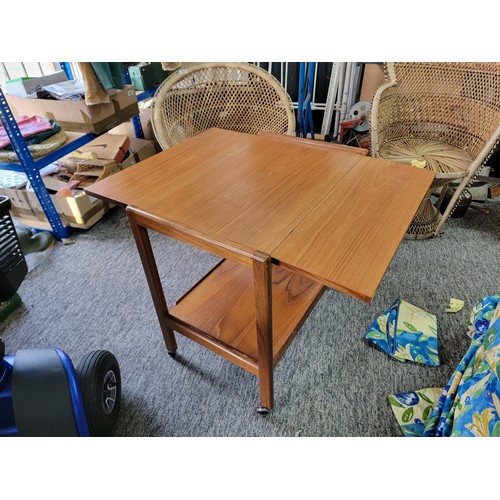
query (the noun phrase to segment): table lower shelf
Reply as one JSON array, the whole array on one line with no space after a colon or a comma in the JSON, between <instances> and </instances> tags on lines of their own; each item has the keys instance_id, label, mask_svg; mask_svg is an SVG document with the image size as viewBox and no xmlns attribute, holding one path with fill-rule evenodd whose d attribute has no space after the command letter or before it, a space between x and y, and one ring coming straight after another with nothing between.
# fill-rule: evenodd
<instances>
[{"instance_id":1,"label":"table lower shelf","mask_svg":"<svg viewBox=\"0 0 500 500\"><path fill-rule=\"evenodd\" d=\"M213 349L234 362L240 352L245 359L250 358L258 364L254 286L252 269L224 260L203 278L170 309L171 316L214 340L214 344L203 342L205 346ZM324 290L324 286L290 271L273 265L272 269L273 337L273 367L277 364ZM228 346L228 354L217 346ZM253 372L256 372L244 364L236 363Z\"/></svg>"}]
</instances>

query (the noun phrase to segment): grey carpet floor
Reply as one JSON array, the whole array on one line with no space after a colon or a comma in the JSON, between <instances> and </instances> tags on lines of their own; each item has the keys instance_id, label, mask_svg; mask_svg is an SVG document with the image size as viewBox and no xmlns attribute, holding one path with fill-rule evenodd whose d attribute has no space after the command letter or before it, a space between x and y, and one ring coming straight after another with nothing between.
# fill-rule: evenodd
<instances>
[{"instance_id":1,"label":"grey carpet floor","mask_svg":"<svg viewBox=\"0 0 500 500\"><path fill-rule=\"evenodd\" d=\"M487 295L500 291L500 201L487 201L494 213L489 217L470 209L462 219L449 219L442 237L431 240L402 242L371 305L329 289L324 294L275 370L275 409L266 417L258 416L259 394L257 378L184 337L177 335L179 350L175 360L167 355L137 252L124 211L116 207L89 231L75 231L73 245L57 244L46 252L18 289L24 303L0 324L0 332L10 353L22 348L53 345L65 349L75 364L88 352L95 349L108 349L118 358L122 376L122 406L115 436L324 436L402 436L387 400L387 394L429 387L443 387L469 346L465 323L474 304ZM435 314L438 320L441 366L433 367L396 361L364 340L364 334L374 319L398 297ZM214 256L159 235L153 235L152 241L168 300L172 302L215 263ZM465 301L465 308L456 314L445 313L451 296Z\"/></svg>"}]
</instances>

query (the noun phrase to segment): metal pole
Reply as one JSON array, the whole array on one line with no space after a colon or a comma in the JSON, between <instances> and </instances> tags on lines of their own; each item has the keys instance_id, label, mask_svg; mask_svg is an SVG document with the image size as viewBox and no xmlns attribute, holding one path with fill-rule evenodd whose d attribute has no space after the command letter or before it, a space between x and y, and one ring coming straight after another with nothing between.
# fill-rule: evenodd
<instances>
[{"instance_id":1,"label":"metal pole","mask_svg":"<svg viewBox=\"0 0 500 500\"><path fill-rule=\"evenodd\" d=\"M59 63L61 67L65 72L69 80L73 80L74 79L74 75L70 64L69 62L61 62Z\"/></svg>"},{"instance_id":2,"label":"metal pole","mask_svg":"<svg viewBox=\"0 0 500 500\"><path fill-rule=\"evenodd\" d=\"M313 62L309 62L308 94L307 95L308 103L307 101L306 111L308 119L308 129L310 130L312 139L315 139L314 130L313 118L312 111L312 104L315 88L316 79L317 73L317 65ZM305 137L307 137L307 129L306 133Z\"/></svg>"},{"instance_id":3,"label":"metal pole","mask_svg":"<svg viewBox=\"0 0 500 500\"><path fill-rule=\"evenodd\" d=\"M12 113L2 90L0 88L0 118L19 160L23 167L27 177L30 182L43 210L57 237L62 240L69 238L70 234L69 228L63 225L55 207L45 186L29 150Z\"/></svg>"},{"instance_id":4,"label":"metal pole","mask_svg":"<svg viewBox=\"0 0 500 500\"><path fill-rule=\"evenodd\" d=\"M349 86L351 75L351 71L352 63L348 62L346 66L345 76L341 106L340 111L340 121L344 121L346 115L347 109L347 100L349 92Z\"/></svg>"},{"instance_id":5,"label":"metal pole","mask_svg":"<svg viewBox=\"0 0 500 500\"><path fill-rule=\"evenodd\" d=\"M339 127L339 123L340 119L339 118L341 106L341 97L343 90L345 75L346 63L340 63L340 71L338 83L338 90L336 103L336 107L337 111L335 115L334 127L333 132L333 139L336 140L338 135Z\"/></svg>"},{"instance_id":6,"label":"metal pole","mask_svg":"<svg viewBox=\"0 0 500 500\"><path fill-rule=\"evenodd\" d=\"M6 81L10 80L10 75L4 62L0 63L2 64L3 70L5 75Z\"/></svg>"},{"instance_id":7,"label":"metal pole","mask_svg":"<svg viewBox=\"0 0 500 500\"><path fill-rule=\"evenodd\" d=\"M297 121L297 127L296 136L300 137L303 136L304 131L305 127L303 121L304 92L305 68L305 63L300 61L299 66L299 81L298 98Z\"/></svg>"},{"instance_id":8,"label":"metal pole","mask_svg":"<svg viewBox=\"0 0 500 500\"><path fill-rule=\"evenodd\" d=\"M321 134L326 136L330 131L334 108L335 108L335 101L338 87L339 79L340 63L333 63L327 96L327 101L322 123Z\"/></svg>"}]
</instances>

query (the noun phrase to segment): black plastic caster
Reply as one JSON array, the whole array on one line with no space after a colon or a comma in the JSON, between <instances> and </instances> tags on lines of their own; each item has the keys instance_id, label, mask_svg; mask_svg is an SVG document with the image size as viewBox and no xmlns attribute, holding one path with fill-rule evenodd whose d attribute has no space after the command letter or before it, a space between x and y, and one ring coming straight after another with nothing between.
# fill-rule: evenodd
<instances>
[{"instance_id":1,"label":"black plastic caster","mask_svg":"<svg viewBox=\"0 0 500 500\"><path fill-rule=\"evenodd\" d=\"M169 352L167 351L169 356L173 358L175 358L176 354L176 352Z\"/></svg>"},{"instance_id":2,"label":"black plastic caster","mask_svg":"<svg viewBox=\"0 0 500 500\"><path fill-rule=\"evenodd\" d=\"M268 408L261 406L257 408L257 411L259 414L264 416L269 414L270 410Z\"/></svg>"}]
</instances>

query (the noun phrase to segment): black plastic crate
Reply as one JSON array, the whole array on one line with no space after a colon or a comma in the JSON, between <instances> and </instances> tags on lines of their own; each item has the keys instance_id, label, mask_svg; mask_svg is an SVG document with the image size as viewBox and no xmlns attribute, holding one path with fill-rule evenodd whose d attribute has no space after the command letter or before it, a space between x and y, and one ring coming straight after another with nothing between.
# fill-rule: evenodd
<instances>
[{"instance_id":1,"label":"black plastic crate","mask_svg":"<svg viewBox=\"0 0 500 500\"><path fill-rule=\"evenodd\" d=\"M18 237L14 224L10 216L11 201L8 197L0 195L0 302L9 300L15 294L26 275L28 270L27 265Z\"/></svg>"}]
</instances>

